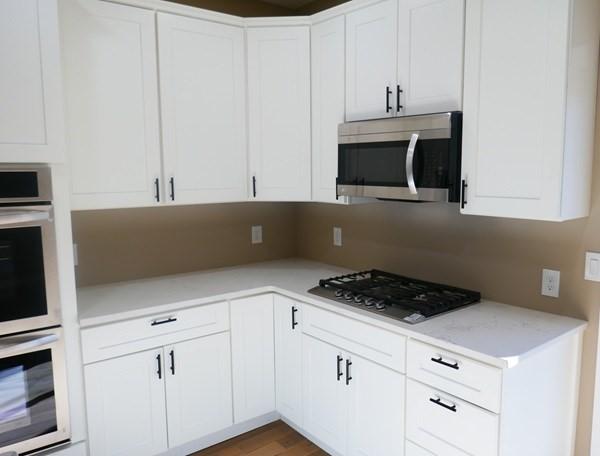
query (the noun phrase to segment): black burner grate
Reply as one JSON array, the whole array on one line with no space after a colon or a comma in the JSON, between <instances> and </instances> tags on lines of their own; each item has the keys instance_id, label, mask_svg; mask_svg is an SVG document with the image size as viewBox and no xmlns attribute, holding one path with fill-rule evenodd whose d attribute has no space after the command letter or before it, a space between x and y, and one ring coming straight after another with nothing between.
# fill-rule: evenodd
<instances>
[{"instance_id":1,"label":"black burner grate","mask_svg":"<svg viewBox=\"0 0 600 456\"><path fill-rule=\"evenodd\" d=\"M405 277L377 270L371 270L320 280L319 285L323 287L348 291L356 295L382 300L389 306L398 306L420 312L423 316L428 317L480 301L481 297L480 293L468 290Z\"/></svg>"}]
</instances>

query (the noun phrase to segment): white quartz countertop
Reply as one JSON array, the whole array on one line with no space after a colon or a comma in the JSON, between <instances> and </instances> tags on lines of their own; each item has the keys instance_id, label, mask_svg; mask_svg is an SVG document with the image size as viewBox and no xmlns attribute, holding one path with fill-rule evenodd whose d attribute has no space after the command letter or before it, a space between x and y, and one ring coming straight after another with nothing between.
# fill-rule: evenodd
<instances>
[{"instance_id":1,"label":"white quartz countertop","mask_svg":"<svg viewBox=\"0 0 600 456\"><path fill-rule=\"evenodd\" d=\"M171 276L117 283L78 289L78 308L81 329L124 320L169 312L193 306L268 292L275 292L353 318L429 343L440 345L444 348L504 368L514 367L521 359L562 338L585 329L586 322L575 319L484 300L480 303L412 325L310 294L306 291L318 284L319 279L352 272L335 266L298 259L289 259Z\"/></svg>"}]
</instances>

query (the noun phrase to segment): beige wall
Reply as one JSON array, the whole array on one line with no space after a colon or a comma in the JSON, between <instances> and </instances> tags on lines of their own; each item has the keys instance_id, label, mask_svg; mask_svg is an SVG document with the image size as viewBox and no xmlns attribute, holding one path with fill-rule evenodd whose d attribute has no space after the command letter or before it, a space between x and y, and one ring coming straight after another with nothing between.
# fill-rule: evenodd
<instances>
[{"instance_id":1,"label":"beige wall","mask_svg":"<svg viewBox=\"0 0 600 456\"><path fill-rule=\"evenodd\" d=\"M245 203L240 204L170 207L118 210L73 212L73 240L78 246L79 265L76 269L77 285L83 286L171 274L295 256L294 229L294 206L271 203ZM263 225L263 244L251 245L251 225Z\"/></svg>"},{"instance_id":2,"label":"beige wall","mask_svg":"<svg viewBox=\"0 0 600 456\"><path fill-rule=\"evenodd\" d=\"M436 204L382 203L349 207L312 204L299 205L296 213L298 228L297 250L300 256L356 269L378 268L424 279L480 290L485 298L584 319L590 322L585 338L577 449L576 456L589 455L596 350L600 301L600 283L584 281L584 254L586 250L600 251L600 114L597 118L592 214L589 218L561 223L524 221L460 215L456 205ZM547 298L540 295L542 267L561 270L560 299ZM332 226L340 226L343 231L343 247L332 247Z\"/></svg>"}]
</instances>

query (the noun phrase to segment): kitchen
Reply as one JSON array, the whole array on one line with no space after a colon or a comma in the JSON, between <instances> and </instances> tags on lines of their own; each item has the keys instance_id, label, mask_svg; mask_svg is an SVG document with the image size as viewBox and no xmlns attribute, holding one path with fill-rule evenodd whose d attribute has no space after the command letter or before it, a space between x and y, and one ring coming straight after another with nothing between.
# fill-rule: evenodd
<instances>
[{"instance_id":1,"label":"kitchen","mask_svg":"<svg viewBox=\"0 0 600 456\"><path fill-rule=\"evenodd\" d=\"M259 2L195 2L204 9L154 0L107 2L100 0L8 0L2 7L0 44L6 57L0 82L0 159L6 172L51 164L52 193L36 199L3 195L3 207L38 213L50 202L55 241L44 242L46 294L60 296L61 319L28 324L45 331L60 325L63 335L40 342L64 341L67 381L55 382L58 416L65 417L48 455L190 454L280 419L330 454L398 454L417 455L596 454L595 394L599 290L589 252L600 251L597 177L599 168L596 112L599 16L596 3L578 0L546 2L355 0L335 7L330 1L296 10ZM457 151L452 116L445 136L428 137L422 119L438 112L462 112L462 166L447 183L446 200L420 203L376 200L369 192L378 185L345 183L337 160L356 160L353 150L377 151L377 140L361 141L362 128L391 128L401 159L375 171L406 181L386 187L407 189L398 199L414 199L405 165L413 142L416 195L434 199L422 186L421 161L433 143ZM482 301L412 325L380 313L394 305L340 300L307 293L322 279L373 269L482 294ZM30 440L31 448L4 440L0 453L32 454L47 446ZM337 125L361 126L346 144ZM2 340L10 354L12 333L29 334L6 326ZM9 388L22 385L22 374L9 373ZM68 414L59 388L68 385ZM20 423L27 411L17 408L12 421ZM332 383L320 378L331 369Z\"/></svg>"}]
</instances>

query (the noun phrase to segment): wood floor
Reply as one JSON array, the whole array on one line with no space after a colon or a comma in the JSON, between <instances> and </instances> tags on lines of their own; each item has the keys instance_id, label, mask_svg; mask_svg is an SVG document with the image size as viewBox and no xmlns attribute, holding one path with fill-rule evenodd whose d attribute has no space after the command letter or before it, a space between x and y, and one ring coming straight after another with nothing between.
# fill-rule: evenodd
<instances>
[{"instance_id":1,"label":"wood floor","mask_svg":"<svg viewBox=\"0 0 600 456\"><path fill-rule=\"evenodd\" d=\"M277 421L257 429L191 455L189 456L327 456L328 454L281 421Z\"/></svg>"}]
</instances>

